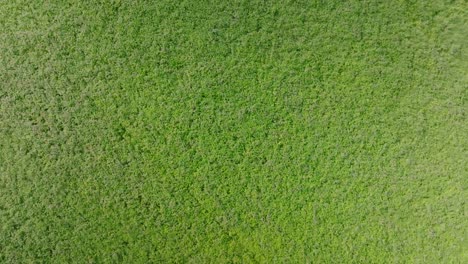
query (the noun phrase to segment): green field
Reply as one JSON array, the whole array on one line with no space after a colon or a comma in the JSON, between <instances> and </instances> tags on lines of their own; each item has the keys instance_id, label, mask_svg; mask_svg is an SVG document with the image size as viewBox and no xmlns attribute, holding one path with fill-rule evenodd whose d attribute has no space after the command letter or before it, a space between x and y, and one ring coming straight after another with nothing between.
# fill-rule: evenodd
<instances>
[{"instance_id":1,"label":"green field","mask_svg":"<svg viewBox=\"0 0 468 264\"><path fill-rule=\"evenodd\" d=\"M0 0L0 263L468 263L468 2L464 0L423 0L203 1L146 1Z\"/></svg>"}]
</instances>

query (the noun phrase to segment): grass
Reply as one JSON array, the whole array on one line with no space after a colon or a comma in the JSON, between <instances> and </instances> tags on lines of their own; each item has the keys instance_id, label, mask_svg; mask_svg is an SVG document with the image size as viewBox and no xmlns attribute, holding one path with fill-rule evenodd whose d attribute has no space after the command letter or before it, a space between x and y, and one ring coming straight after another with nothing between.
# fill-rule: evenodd
<instances>
[{"instance_id":1,"label":"grass","mask_svg":"<svg viewBox=\"0 0 468 264\"><path fill-rule=\"evenodd\" d=\"M464 0L400 1L124 1L4 1L0 1L0 262L5 263L337 263L464 263L468 262L467 228L468 169L467 74L468 3Z\"/></svg>"}]
</instances>

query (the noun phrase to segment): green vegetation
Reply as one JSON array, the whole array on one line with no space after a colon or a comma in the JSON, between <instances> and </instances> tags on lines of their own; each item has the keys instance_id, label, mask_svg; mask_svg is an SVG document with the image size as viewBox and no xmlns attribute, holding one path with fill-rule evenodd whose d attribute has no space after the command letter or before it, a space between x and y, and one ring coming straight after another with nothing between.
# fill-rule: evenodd
<instances>
[{"instance_id":1,"label":"green vegetation","mask_svg":"<svg viewBox=\"0 0 468 264\"><path fill-rule=\"evenodd\" d=\"M468 138L467 105L468 86L467 69L468 4L465 0L395 1L165 1L50 1L0 0L0 263L251 263L467 263Z\"/></svg>"}]
</instances>

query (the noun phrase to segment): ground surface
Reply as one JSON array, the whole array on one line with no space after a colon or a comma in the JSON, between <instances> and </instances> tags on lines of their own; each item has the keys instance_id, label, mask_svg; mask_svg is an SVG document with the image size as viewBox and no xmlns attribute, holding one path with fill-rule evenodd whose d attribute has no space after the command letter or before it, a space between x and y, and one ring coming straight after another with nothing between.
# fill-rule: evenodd
<instances>
[{"instance_id":1,"label":"ground surface","mask_svg":"<svg viewBox=\"0 0 468 264\"><path fill-rule=\"evenodd\" d=\"M468 175L467 68L467 1L220 1L209 3L198 1L1 1L0 6L0 263L64 262L97 263L107 262L250 263L387 263L413 262L420 263L467 263L467 181Z\"/></svg>"}]
</instances>

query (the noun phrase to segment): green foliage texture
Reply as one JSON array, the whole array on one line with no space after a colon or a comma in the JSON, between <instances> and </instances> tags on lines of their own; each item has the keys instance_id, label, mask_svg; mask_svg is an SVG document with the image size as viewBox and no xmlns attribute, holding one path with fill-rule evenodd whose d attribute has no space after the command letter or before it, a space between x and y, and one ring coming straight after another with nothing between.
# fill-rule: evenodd
<instances>
[{"instance_id":1,"label":"green foliage texture","mask_svg":"<svg viewBox=\"0 0 468 264\"><path fill-rule=\"evenodd\" d=\"M0 263L468 263L467 229L468 171L468 64L468 2L464 0L421 0L203 1L150 1L0 0Z\"/></svg>"}]
</instances>

